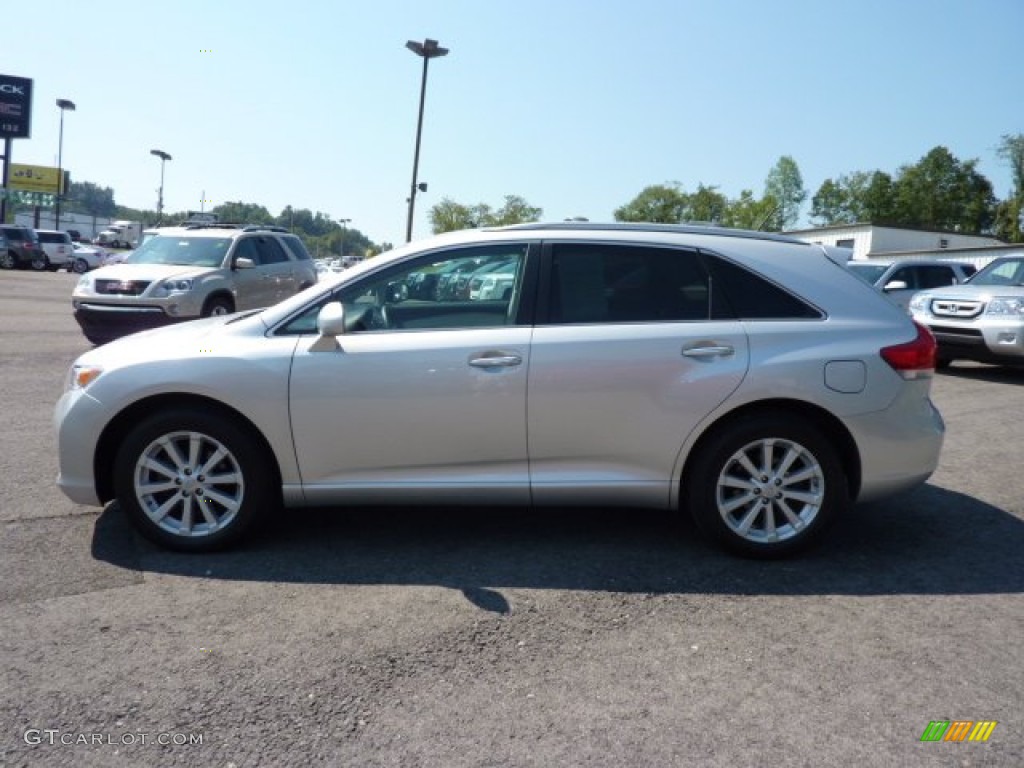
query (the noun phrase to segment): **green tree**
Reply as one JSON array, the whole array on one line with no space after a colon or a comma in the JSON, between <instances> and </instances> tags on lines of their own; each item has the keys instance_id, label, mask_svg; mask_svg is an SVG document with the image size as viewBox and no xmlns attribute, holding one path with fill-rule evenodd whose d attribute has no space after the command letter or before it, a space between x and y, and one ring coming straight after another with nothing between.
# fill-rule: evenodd
<instances>
[{"instance_id":1,"label":"green tree","mask_svg":"<svg viewBox=\"0 0 1024 768\"><path fill-rule=\"evenodd\" d=\"M446 197L429 210L428 217L434 234L473 228L475 224L472 210L469 206L458 203Z\"/></svg>"},{"instance_id":2,"label":"green tree","mask_svg":"<svg viewBox=\"0 0 1024 768\"><path fill-rule=\"evenodd\" d=\"M217 214L221 222L245 224L262 224L271 222L273 218L270 213L264 206L255 204L229 201L214 207L211 212ZM165 220L174 221L169 217L165 216Z\"/></svg>"},{"instance_id":3,"label":"green tree","mask_svg":"<svg viewBox=\"0 0 1024 768\"><path fill-rule=\"evenodd\" d=\"M430 209L428 215L433 233L438 234L444 232L488 226L502 226L539 220L542 214L542 209L531 205L522 197L514 195L506 195L502 206L496 210L484 202L472 206L458 203L450 198L444 198Z\"/></svg>"},{"instance_id":4,"label":"green tree","mask_svg":"<svg viewBox=\"0 0 1024 768\"><path fill-rule=\"evenodd\" d=\"M895 218L895 208L892 177L882 171L858 172L841 176L837 180L826 179L812 198L811 215L819 225L862 223L889 223Z\"/></svg>"},{"instance_id":5,"label":"green tree","mask_svg":"<svg viewBox=\"0 0 1024 768\"><path fill-rule=\"evenodd\" d=\"M515 195L506 195L502 207L495 211L488 222L488 226L502 226L539 221L543 212L541 208L532 206L522 197Z\"/></svg>"},{"instance_id":6,"label":"green tree","mask_svg":"<svg viewBox=\"0 0 1024 768\"><path fill-rule=\"evenodd\" d=\"M770 196L776 200L777 210L766 229L779 230L792 228L799 220L801 206L807 197L807 192L804 188L801 173L795 160L790 156L781 156L768 175L765 184L765 198Z\"/></svg>"},{"instance_id":7,"label":"green tree","mask_svg":"<svg viewBox=\"0 0 1024 768\"><path fill-rule=\"evenodd\" d=\"M901 168L894 185L895 218L900 225L932 229L958 231L968 233L982 233L990 230L995 218L995 199L991 182L976 170L977 160L959 161L946 147L938 146L927 153L917 164Z\"/></svg>"},{"instance_id":8,"label":"green tree","mask_svg":"<svg viewBox=\"0 0 1024 768\"><path fill-rule=\"evenodd\" d=\"M91 182L76 182L72 181L69 190L69 206L95 217L111 217L115 215L116 205L114 198L114 191L108 187L103 187Z\"/></svg>"},{"instance_id":9,"label":"green tree","mask_svg":"<svg viewBox=\"0 0 1024 768\"><path fill-rule=\"evenodd\" d=\"M728 227L751 230L763 230L770 224L777 214L778 204L774 197L755 198L752 190L744 189L738 198L730 201L720 222L723 226Z\"/></svg>"},{"instance_id":10,"label":"green tree","mask_svg":"<svg viewBox=\"0 0 1024 768\"><path fill-rule=\"evenodd\" d=\"M1024 196L1024 134L1016 134L1014 135L1003 135L997 151L998 155L1008 162L1010 166L1014 188L1013 195L1019 198Z\"/></svg>"},{"instance_id":11,"label":"green tree","mask_svg":"<svg viewBox=\"0 0 1024 768\"><path fill-rule=\"evenodd\" d=\"M689 208L689 197L677 182L667 184L650 185L642 190L634 199L615 210L613 214L616 221L627 222L680 223L686 219Z\"/></svg>"},{"instance_id":12,"label":"green tree","mask_svg":"<svg viewBox=\"0 0 1024 768\"><path fill-rule=\"evenodd\" d=\"M1021 217L1024 212L1024 204L1022 204L1022 196L1019 195L1000 202L996 208L993 232L996 237L1011 243L1024 243L1024 233L1021 226Z\"/></svg>"}]
</instances>

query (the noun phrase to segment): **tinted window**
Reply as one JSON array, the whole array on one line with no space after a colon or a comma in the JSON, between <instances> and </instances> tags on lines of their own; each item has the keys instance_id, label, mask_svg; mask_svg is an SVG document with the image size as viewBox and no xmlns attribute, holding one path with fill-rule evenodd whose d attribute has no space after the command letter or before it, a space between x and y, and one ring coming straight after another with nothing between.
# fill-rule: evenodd
<instances>
[{"instance_id":1,"label":"tinted window","mask_svg":"<svg viewBox=\"0 0 1024 768\"><path fill-rule=\"evenodd\" d=\"M712 316L717 319L732 317L743 319L798 319L821 318L820 312L777 285L758 275L723 258L707 255L707 261L715 287Z\"/></svg>"},{"instance_id":2,"label":"tinted window","mask_svg":"<svg viewBox=\"0 0 1024 768\"><path fill-rule=\"evenodd\" d=\"M290 252L293 258L300 260L313 260L301 239L293 235L282 236L282 241Z\"/></svg>"},{"instance_id":3,"label":"tinted window","mask_svg":"<svg viewBox=\"0 0 1024 768\"><path fill-rule=\"evenodd\" d=\"M956 274L951 267L938 265L932 266L923 266L918 268L918 289L926 289L940 287L951 285L957 283Z\"/></svg>"},{"instance_id":4,"label":"tinted window","mask_svg":"<svg viewBox=\"0 0 1024 768\"><path fill-rule=\"evenodd\" d=\"M256 239L256 246L260 256L259 264L266 265L279 263L289 261L287 254L274 238L270 237L260 237Z\"/></svg>"},{"instance_id":5,"label":"tinted window","mask_svg":"<svg viewBox=\"0 0 1024 768\"><path fill-rule=\"evenodd\" d=\"M38 234L40 242L47 243L70 243L71 241L70 235L64 233L52 232L39 232Z\"/></svg>"},{"instance_id":6,"label":"tinted window","mask_svg":"<svg viewBox=\"0 0 1024 768\"><path fill-rule=\"evenodd\" d=\"M709 280L696 252L665 248L596 244L556 244L551 247L551 276L549 294L549 320L553 323L669 322L707 319L709 315Z\"/></svg>"}]
</instances>

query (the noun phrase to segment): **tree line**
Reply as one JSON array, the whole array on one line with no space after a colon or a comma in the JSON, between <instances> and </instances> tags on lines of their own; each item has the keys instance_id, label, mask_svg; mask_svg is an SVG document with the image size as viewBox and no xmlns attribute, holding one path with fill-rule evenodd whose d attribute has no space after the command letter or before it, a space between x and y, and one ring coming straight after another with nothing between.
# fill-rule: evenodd
<instances>
[{"instance_id":1,"label":"tree line","mask_svg":"<svg viewBox=\"0 0 1024 768\"><path fill-rule=\"evenodd\" d=\"M1024 242L1021 223L1024 204L1024 134L1002 136L997 152L1011 167L1013 188L1007 200L997 200L991 182L977 170L978 159L959 160L944 146L935 146L916 163L904 165L892 174L879 170L853 172L826 179L810 199L810 219L817 226L861 223L995 236L1008 242ZM760 197L751 189L743 189L737 198L729 198L716 187L699 183L695 192L689 192L677 181L646 186L633 199L613 211L615 221L668 223L697 222L752 230L781 231L795 227L808 195L796 159L783 155L768 173ZM430 223L435 233L467 228L539 221L543 212L519 196L509 195L497 210L483 203L465 204L446 198L430 210Z\"/></svg>"}]
</instances>

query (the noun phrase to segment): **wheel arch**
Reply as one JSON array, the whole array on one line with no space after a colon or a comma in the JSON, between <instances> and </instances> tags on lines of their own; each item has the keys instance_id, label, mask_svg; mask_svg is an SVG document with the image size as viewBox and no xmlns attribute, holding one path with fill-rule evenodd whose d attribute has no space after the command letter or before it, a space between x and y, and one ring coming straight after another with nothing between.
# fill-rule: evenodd
<instances>
[{"instance_id":1,"label":"wheel arch","mask_svg":"<svg viewBox=\"0 0 1024 768\"><path fill-rule=\"evenodd\" d=\"M855 500L859 494L862 472L861 461L855 440L844 424L835 416L819 406L803 401L780 398L746 404L723 415L706 427L687 453L677 488L677 507L683 508L682 496L696 458L718 431L737 423L765 414L775 415L786 414L805 420L815 426L835 447L847 478L849 499Z\"/></svg>"},{"instance_id":2,"label":"wheel arch","mask_svg":"<svg viewBox=\"0 0 1024 768\"><path fill-rule=\"evenodd\" d=\"M218 299L223 299L228 302L233 311L237 309L237 305L233 294L227 287L214 289L203 301L201 309L201 313L205 313L210 303Z\"/></svg>"},{"instance_id":3,"label":"wheel arch","mask_svg":"<svg viewBox=\"0 0 1024 768\"><path fill-rule=\"evenodd\" d=\"M96 492L101 502L106 503L114 498L114 465L117 452L123 440L133 427L153 413L177 407L183 407L216 412L233 420L246 432L265 455L274 474L274 487L280 489L282 484L280 466L272 448L255 424L239 411L219 401L200 395L181 393L155 395L135 402L117 414L105 427L98 441L93 461Z\"/></svg>"}]
</instances>

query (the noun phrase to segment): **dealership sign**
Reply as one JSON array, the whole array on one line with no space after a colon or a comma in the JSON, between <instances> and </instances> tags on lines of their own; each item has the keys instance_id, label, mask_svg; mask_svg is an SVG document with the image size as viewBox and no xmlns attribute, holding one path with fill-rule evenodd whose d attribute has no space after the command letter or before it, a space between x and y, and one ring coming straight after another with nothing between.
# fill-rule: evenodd
<instances>
[{"instance_id":1,"label":"dealership sign","mask_svg":"<svg viewBox=\"0 0 1024 768\"><path fill-rule=\"evenodd\" d=\"M0 138L28 138L30 134L32 84L32 79L22 78L0 74Z\"/></svg>"},{"instance_id":2,"label":"dealership sign","mask_svg":"<svg viewBox=\"0 0 1024 768\"><path fill-rule=\"evenodd\" d=\"M42 166L11 163L8 182L9 189L52 194L57 194L60 172L58 168Z\"/></svg>"}]
</instances>

